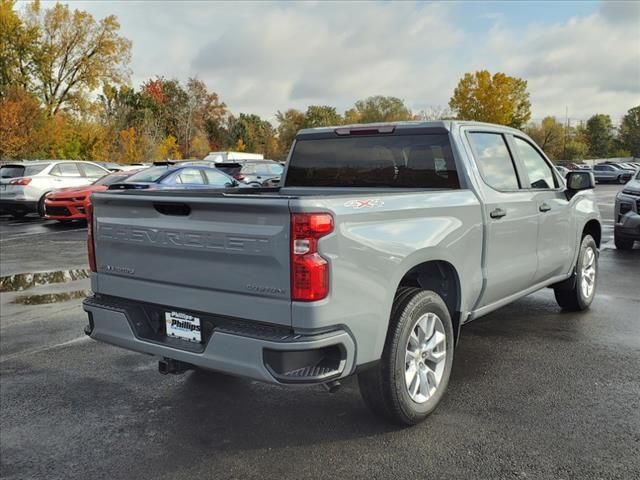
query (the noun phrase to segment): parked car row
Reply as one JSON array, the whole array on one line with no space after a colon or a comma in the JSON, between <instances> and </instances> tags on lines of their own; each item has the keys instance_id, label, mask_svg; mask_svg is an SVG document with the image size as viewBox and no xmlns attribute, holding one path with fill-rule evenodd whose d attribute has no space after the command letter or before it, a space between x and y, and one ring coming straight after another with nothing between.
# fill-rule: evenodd
<instances>
[{"instance_id":1,"label":"parked car row","mask_svg":"<svg viewBox=\"0 0 640 480\"><path fill-rule=\"evenodd\" d=\"M617 164L598 164L593 167L594 176L597 182L615 182L621 184L625 184L633 177L637 170L638 169L624 168Z\"/></svg>"},{"instance_id":2,"label":"parked car row","mask_svg":"<svg viewBox=\"0 0 640 480\"><path fill-rule=\"evenodd\" d=\"M30 161L3 164L0 168L0 211L9 213L15 218L20 218L29 213L37 213L43 217L45 211L45 198L48 193L67 187L77 187L89 185L110 172L108 169L91 162L81 161Z\"/></svg>"},{"instance_id":3,"label":"parked car row","mask_svg":"<svg viewBox=\"0 0 640 480\"><path fill-rule=\"evenodd\" d=\"M111 189L163 189L178 188L187 189L272 187L277 185L283 172L283 166L275 161L259 158L237 159L229 162L217 162L210 160L175 162L156 162L152 167L148 164L122 165L109 162L63 161L30 161L7 163L0 167L0 213L7 213L19 219L29 213L37 213L48 218L64 221L85 219L91 193Z\"/></svg>"}]
</instances>

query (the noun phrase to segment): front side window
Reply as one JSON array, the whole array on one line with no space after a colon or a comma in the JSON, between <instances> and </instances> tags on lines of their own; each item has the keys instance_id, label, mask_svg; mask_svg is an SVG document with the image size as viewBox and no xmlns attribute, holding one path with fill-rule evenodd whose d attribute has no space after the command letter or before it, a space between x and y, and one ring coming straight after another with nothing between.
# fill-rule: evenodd
<instances>
[{"instance_id":1,"label":"front side window","mask_svg":"<svg viewBox=\"0 0 640 480\"><path fill-rule=\"evenodd\" d=\"M557 187L555 177L552 172L551 168L544 159L535 149L530 143L518 137L514 137L514 141L520 157L524 165L528 175L530 184L530 188L537 189L551 189Z\"/></svg>"},{"instance_id":2,"label":"front side window","mask_svg":"<svg viewBox=\"0 0 640 480\"><path fill-rule=\"evenodd\" d=\"M471 143L480 172L485 182L494 189L501 191L515 190L519 189L519 184L515 168L504 138L500 133L479 132L469 133L470 144Z\"/></svg>"}]
</instances>

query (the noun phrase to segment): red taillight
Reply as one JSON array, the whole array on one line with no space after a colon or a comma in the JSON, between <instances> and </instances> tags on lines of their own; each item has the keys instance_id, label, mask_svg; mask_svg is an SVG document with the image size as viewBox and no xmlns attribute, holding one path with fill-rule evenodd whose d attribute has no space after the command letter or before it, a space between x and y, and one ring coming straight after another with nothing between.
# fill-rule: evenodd
<instances>
[{"instance_id":1,"label":"red taillight","mask_svg":"<svg viewBox=\"0 0 640 480\"><path fill-rule=\"evenodd\" d=\"M96 263L95 253L94 234L94 227L93 210L91 204L88 204L86 209L87 223L88 228L87 229L88 234L87 237L87 242L88 258L90 271L97 272Z\"/></svg>"},{"instance_id":2,"label":"red taillight","mask_svg":"<svg viewBox=\"0 0 640 480\"><path fill-rule=\"evenodd\" d=\"M32 180L32 178L16 178L18 179L11 180L9 183L12 185L18 185L25 186L29 184Z\"/></svg>"},{"instance_id":3,"label":"red taillight","mask_svg":"<svg viewBox=\"0 0 640 480\"><path fill-rule=\"evenodd\" d=\"M329 291L329 264L318 252L318 239L329 234L333 231L333 220L331 215L326 213L294 213L291 217L291 296L293 301L315 301L325 298Z\"/></svg>"}]
</instances>

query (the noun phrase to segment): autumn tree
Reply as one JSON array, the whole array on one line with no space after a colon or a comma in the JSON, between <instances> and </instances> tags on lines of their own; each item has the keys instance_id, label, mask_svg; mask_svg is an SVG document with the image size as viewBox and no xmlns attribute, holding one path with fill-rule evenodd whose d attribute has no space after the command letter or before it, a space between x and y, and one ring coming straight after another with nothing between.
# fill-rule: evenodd
<instances>
[{"instance_id":1,"label":"autumn tree","mask_svg":"<svg viewBox=\"0 0 640 480\"><path fill-rule=\"evenodd\" d=\"M57 3L49 9L41 9L39 1L35 1L25 7L20 28L15 27L24 34L8 38L8 51L23 53L17 68L14 61L8 70L19 71L17 75L25 86L40 98L48 115L53 116L62 108L76 108L86 101L86 96L104 81L118 84L126 81L129 73L127 67L130 56L131 42L118 34L119 24L115 16L109 16L97 21L88 12L70 9L67 5ZM3 15L8 7L3 4Z\"/></svg>"},{"instance_id":2,"label":"autumn tree","mask_svg":"<svg viewBox=\"0 0 640 480\"><path fill-rule=\"evenodd\" d=\"M531 118L529 94L527 90L527 84L525 80L498 72L492 75L486 69L472 73L466 73L457 85L449 102L450 107L460 120L474 120L510 126L516 128L521 128Z\"/></svg>"},{"instance_id":3,"label":"autumn tree","mask_svg":"<svg viewBox=\"0 0 640 480\"><path fill-rule=\"evenodd\" d=\"M619 128L618 140L621 148L626 150L633 156L637 158L640 157L640 105L630 109L623 118Z\"/></svg>"},{"instance_id":4,"label":"autumn tree","mask_svg":"<svg viewBox=\"0 0 640 480\"><path fill-rule=\"evenodd\" d=\"M44 117L38 101L21 87L15 86L6 90L4 95L0 100L0 158L7 158L28 157L30 153L41 148L37 140L37 131L43 127Z\"/></svg>"},{"instance_id":5,"label":"autumn tree","mask_svg":"<svg viewBox=\"0 0 640 480\"><path fill-rule=\"evenodd\" d=\"M176 138L172 135L168 135L156 148L155 153L155 160L177 160L183 158Z\"/></svg>"},{"instance_id":6,"label":"autumn tree","mask_svg":"<svg viewBox=\"0 0 640 480\"><path fill-rule=\"evenodd\" d=\"M203 137L210 139L210 144L221 145L226 136L225 121L228 114L226 104L221 102L217 93L208 91L206 84L202 80L191 78L187 80L186 90L188 98L187 111L187 116L185 124L185 135L186 139L185 152L185 157L189 157L193 154L200 156L203 149Z\"/></svg>"},{"instance_id":7,"label":"autumn tree","mask_svg":"<svg viewBox=\"0 0 640 480\"><path fill-rule=\"evenodd\" d=\"M606 158L609 154L612 148L613 132L613 127L611 119L609 115L601 114L595 114L586 121L586 138L589 149L590 156L594 158Z\"/></svg>"},{"instance_id":8,"label":"autumn tree","mask_svg":"<svg viewBox=\"0 0 640 480\"><path fill-rule=\"evenodd\" d=\"M364 99L356 101L354 107L345 112L345 123L364 123L387 122L409 120L413 118L412 112L408 109L402 100L396 97L388 96L372 96Z\"/></svg>"},{"instance_id":9,"label":"autumn tree","mask_svg":"<svg viewBox=\"0 0 640 480\"><path fill-rule=\"evenodd\" d=\"M16 12L14 0L0 0L0 98L6 95L11 86L19 86L24 90L28 90L30 83L30 62L37 47L38 30L32 26L27 26Z\"/></svg>"}]
</instances>

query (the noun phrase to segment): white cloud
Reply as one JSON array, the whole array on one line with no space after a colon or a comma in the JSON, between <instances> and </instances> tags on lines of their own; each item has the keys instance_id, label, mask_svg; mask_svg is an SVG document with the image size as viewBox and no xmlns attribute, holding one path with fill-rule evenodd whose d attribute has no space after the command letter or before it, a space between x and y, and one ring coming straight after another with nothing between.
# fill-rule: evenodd
<instances>
[{"instance_id":1,"label":"white cloud","mask_svg":"<svg viewBox=\"0 0 640 480\"><path fill-rule=\"evenodd\" d=\"M155 75L184 79L195 75L215 90L234 112L253 112L273 120L276 111L292 107L303 108L310 104L330 104L343 111L357 99L376 94L393 95L404 99L414 111L430 105L445 105L462 73L482 68L521 76L529 81L534 119L550 114L562 116L567 105L572 118L585 118L595 112L610 113L616 121L629 108L640 103L640 2L605 2L596 13L545 25L543 12L524 27L504 13L482 14L471 32L465 4L392 2L315 3L217 2L72 2L72 7L89 10L98 17L116 13L122 25L122 34L133 41L132 80L135 86ZM554 8L552 2L543 8Z\"/></svg>"},{"instance_id":2,"label":"white cloud","mask_svg":"<svg viewBox=\"0 0 640 480\"><path fill-rule=\"evenodd\" d=\"M492 54L498 58L497 66L507 72L527 79L532 99L534 117L542 117L546 115L562 115L567 106L572 118L585 119L595 112L610 113L616 121L631 107L640 104L640 12L639 5L629 1L625 16L621 13L626 4L604 4L598 12L582 18L572 18L561 24L549 25L534 24L523 31L510 29L505 22L490 31L488 41ZM612 12L612 5L616 5Z\"/></svg>"}]
</instances>

